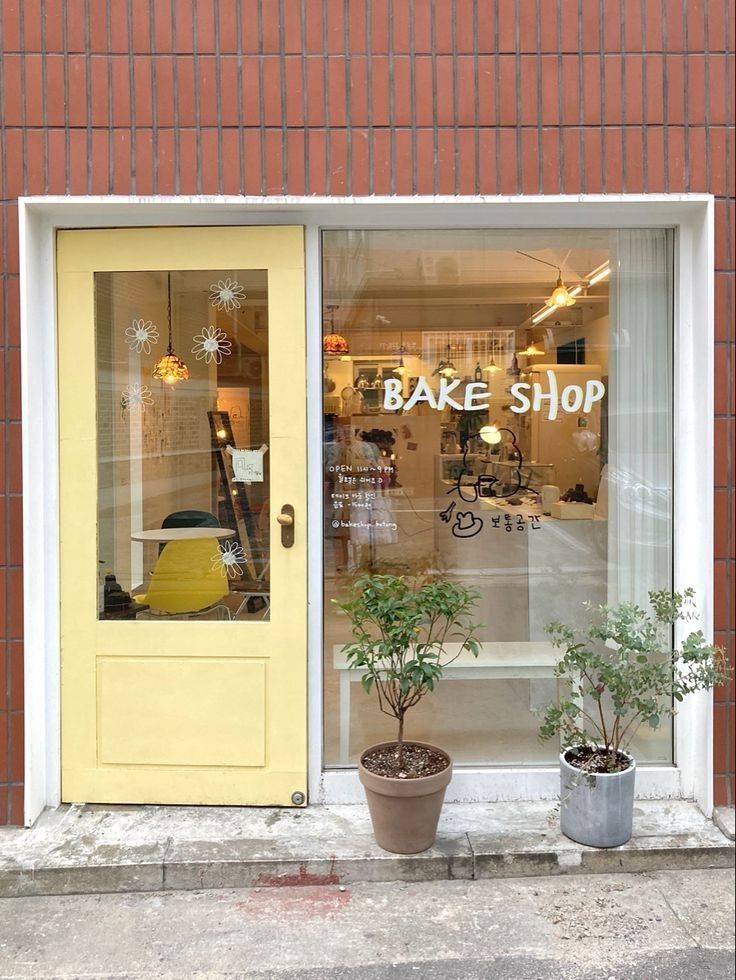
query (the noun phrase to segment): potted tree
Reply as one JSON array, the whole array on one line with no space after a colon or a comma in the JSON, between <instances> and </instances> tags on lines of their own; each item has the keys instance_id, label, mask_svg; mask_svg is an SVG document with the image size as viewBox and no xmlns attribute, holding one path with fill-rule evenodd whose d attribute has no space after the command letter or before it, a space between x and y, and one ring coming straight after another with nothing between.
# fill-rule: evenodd
<instances>
[{"instance_id":1,"label":"potted tree","mask_svg":"<svg viewBox=\"0 0 736 980\"><path fill-rule=\"evenodd\" d=\"M577 842L598 847L613 847L627 842L632 832L636 762L630 752L631 742L642 724L657 730L664 718L673 714L686 695L724 683L729 675L722 650L708 643L701 630L690 632L679 646L673 641L676 622L695 618L693 589L678 594L665 590L649 592L650 613L632 603L591 609L587 626L579 632L555 621L546 628L564 654L556 666L556 676L562 680L565 693L558 704L548 706L539 731L543 741L559 735L562 743L560 817L562 833Z\"/></svg>"},{"instance_id":2,"label":"potted tree","mask_svg":"<svg viewBox=\"0 0 736 980\"><path fill-rule=\"evenodd\" d=\"M363 669L361 680L365 692L375 691L380 711L396 719L397 739L368 747L359 758L359 777L364 786L376 840L382 848L397 853L415 853L429 848L433 842L447 785L452 777L452 760L445 751L433 745L405 739L405 723L407 712L437 685L444 669L466 650L477 657L479 646L475 633L480 627L471 618L479 594L463 585L445 580L414 584L402 575L365 575L353 582L345 599L335 603L351 618L354 641L344 648L350 667Z\"/></svg>"}]
</instances>

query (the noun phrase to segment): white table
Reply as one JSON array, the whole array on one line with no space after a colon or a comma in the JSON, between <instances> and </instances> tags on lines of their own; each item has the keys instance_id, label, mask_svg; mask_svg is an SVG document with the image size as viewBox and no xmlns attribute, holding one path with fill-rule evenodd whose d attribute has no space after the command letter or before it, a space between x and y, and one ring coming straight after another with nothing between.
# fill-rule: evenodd
<instances>
[{"instance_id":1,"label":"white table","mask_svg":"<svg viewBox=\"0 0 736 980\"><path fill-rule=\"evenodd\" d=\"M534 702L534 679L543 679L548 683L554 676L554 668L561 655L549 641L521 641L516 642L488 642L481 644L481 650L477 659L468 650L462 652L452 664L443 670L443 679L528 679L533 683L529 702ZM334 645L333 650L333 667L340 672L339 713L339 733L340 763L347 764L349 759L350 685L352 681L359 681L365 672L365 668L351 668L348 664L343 645ZM446 644L446 657L452 657L459 644Z\"/></svg>"},{"instance_id":2,"label":"white table","mask_svg":"<svg viewBox=\"0 0 736 980\"><path fill-rule=\"evenodd\" d=\"M237 533L229 528L196 526L192 527L161 528L136 531L131 533L132 540L143 542L153 542L164 543L173 541L211 538L222 539L232 537Z\"/></svg>"}]
</instances>

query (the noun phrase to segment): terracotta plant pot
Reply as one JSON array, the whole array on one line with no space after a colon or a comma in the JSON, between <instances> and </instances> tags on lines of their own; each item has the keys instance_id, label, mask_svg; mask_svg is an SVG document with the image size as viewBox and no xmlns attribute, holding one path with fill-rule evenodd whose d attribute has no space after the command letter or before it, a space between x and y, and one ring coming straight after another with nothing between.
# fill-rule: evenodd
<instances>
[{"instance_id":1,"label":"terracotta plant pot","mask_svg":"<svg viewBox=\"0 0 736 980\"><path fill-rule=\"evenodd\" d=\"M379 743L368 748L362 753L358 767L360 780L364 786L376 841L384 849L390 852L402 854L418 853L431 847L435 840L437 827L446 789L452 777L452 760L448 754L434 745L414 741L410 743L433 750L446 758L448 765L442 772L429 776L410 779L389 778L372 773L363 766L363 758L370 752L395 745L395 741Z\"/></svg>"}]
</instances>

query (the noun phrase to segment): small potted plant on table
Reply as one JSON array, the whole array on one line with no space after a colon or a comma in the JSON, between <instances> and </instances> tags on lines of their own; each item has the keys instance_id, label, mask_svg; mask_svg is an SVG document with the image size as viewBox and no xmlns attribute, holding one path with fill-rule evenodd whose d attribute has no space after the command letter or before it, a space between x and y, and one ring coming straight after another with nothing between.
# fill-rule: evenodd
<instances>
[{"instance_id":1,"label":"small potted plant on table","mask_svg":"<svg viewBox=\"0 0 736 980\"><path fill-rule=\"evenodd\" d=\"M648 593L653 614L629 602L613 608L601 607L591 611L587 627L579 632L557 622L546 627L556 646L565 650L556 667L556 676L563 680L567 693L558 704L547 707L539 733L543 741L559 734L562 743L560 823L563 834L579 843L599 847L614 847L629 841L632 831L636 762L629 750L634 736L643 724L654 731L688 694L722 684L729 676L722 650L708 643L701 630L690 632L678 647L673 641L675 623L694 618L693 589L678 593L662 590Z\"/></svg>"},{"instance_id":2,"label":"small potted plant on table","mask_svg":"<svg viewBox=\"0 0 736 980\"><path fill-rule=\"evenodd\" d=\"M364 786L376 840L383 849L397 853L415 853L426 849L433 844L445 792L452 775L452 760L444 750L426 743L405 740L405 716L440 680L443 670L466 650L477 657L479 648L475 633L480 627L471 618L479 594L461 584L448 581L429 581L415 588L406 577L391 575L364 575L351 585L347 599L335 603L351 618L354 641L344 649L350 667L363 669L361 683L367 694L375 690L380 711L394 718L398 724L397 740L373 745L361 754L358 774Z\"/></svg>"}]
</instances>

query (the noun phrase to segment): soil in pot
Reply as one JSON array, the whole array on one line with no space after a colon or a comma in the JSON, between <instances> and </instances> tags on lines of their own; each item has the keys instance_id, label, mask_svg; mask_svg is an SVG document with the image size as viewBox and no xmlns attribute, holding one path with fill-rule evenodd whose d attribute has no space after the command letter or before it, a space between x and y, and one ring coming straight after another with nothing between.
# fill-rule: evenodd
<instances>
[{"instance_id":1,"label":"soil in pot","mask_svg":"<svg viewBox=\"0 0 736 980\"><path fill-rule=\"evenodd\" d=\"M593 746L582 746L568 749L565 755L565 759L571 766L589 773L614 773L626 771L631 765L631 759L623 753L619 752L614 755L604 752Z\"/></svg>"},{"instance_id":2,"label":"soil in pot","mask_svg":"<svg viewBox=\"0 0 736 980\"><path fill-rule=\"evenodd\" d=\"M438 774L449 766L448 757L428 746L405 743L400 757L397 745L384 745L365 753L362 758L362 765L373 774L389 778L414 779Z\"/></svg>"}]
</instances>

